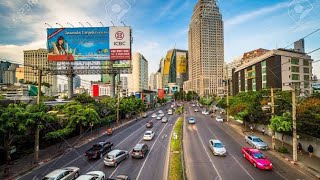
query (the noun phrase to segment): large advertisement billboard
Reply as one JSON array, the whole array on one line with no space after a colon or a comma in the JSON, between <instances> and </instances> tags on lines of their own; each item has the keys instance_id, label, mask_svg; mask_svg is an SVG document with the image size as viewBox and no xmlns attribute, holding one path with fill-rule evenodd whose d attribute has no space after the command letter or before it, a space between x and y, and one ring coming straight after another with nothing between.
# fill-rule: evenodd
<instances>
[{"instance_id":1,"label":"large advertisement billboard","mask_svg":"<svg viewBox=\"0 0 320 180\"><path fill-rule=\"evenodd\" d=\"M82 27L78 28L47 28L47 47L49 52L48 57L48 61L94 61L117 60L131 60L131 31L130 27Z\"/></svg>"},{"instance_id":2,"label":"large advertisement billboard","mask_svg":"<svg viewBox=\"0 0 320 180\"><path fill-rule=\"evenodd\" d=\"M165 75L169 75L171 60L173 52L172 50L168 52L164 62L164 69L163 74Z\"/></svg>"},{"instance_id":3,"label":"large advertisement billboard","mask_svg":"<svg viewBox=\"0 0 320 180\"><path fill-rule=\"evenodd\" d=\"M177 74L183 74L187 72L187 52L181 52L177 51L176 54L176 62L177 70Z\"/></svg>"}]
</instances>

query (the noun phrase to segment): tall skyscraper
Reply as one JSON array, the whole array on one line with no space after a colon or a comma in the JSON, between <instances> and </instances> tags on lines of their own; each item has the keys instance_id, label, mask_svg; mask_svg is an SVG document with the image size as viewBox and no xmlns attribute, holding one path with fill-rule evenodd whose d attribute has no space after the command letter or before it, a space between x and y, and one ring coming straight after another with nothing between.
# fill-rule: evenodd
<instances>
[{"instance_id":1,"label":"tall skyscraper","mask_svg":"<svg viewBox=\"0 0 320 180\"><path fill-rule=\"evenodd\" d=\"M155 85L154 87L155 81L154 76L155 78L155 73L151 73L149 77L149 81L148 85L150 90L155 90Z\"/></svg>"},{"instance_id":2,"label":"tall skyscraper","mask_svg":"<svg viewBox=\"0 0 320 180\"><path fill-rule=\"evenodd\" d=\"M48 63L48 59L47 57L48 53L47 49L40 49L36 50L25 50L24 53L24 72L25 82L37 82L38 80L38 69L34 69L30 66L34 66L40 69L44 69L49 68ZM54 95L57 91L57 76L55 75L45 74L47 75L42 76L42 82L50 83L51 87L47 89L49 90L46 95Z\"/></svg>"},{"instance_id":3,"label":"tall skyscraper","mask_svg":"<svg viewBox=\"0 0 320 180\"><path fill-rule=\"evenodd\" d=\"M200 95L213 94L222 95L224 90L223 83L223 74L224 52L224 37L222 16L216 3L216 0L199 0L195 7L189 27L188 42L188 60L189 80L184 83L184 90L189 91L195 91Z\"/></svg>"},{"instance_id":4,"label":"tall skyscraper","mask_svg":"<svg viewBox=\"0 0 320 180\"><path fill-rule=\"evenodd\" d=\"M137 53L133 53L132 58L132 74L129 74L128 77L128 88L130 93L142 92L144 90L148 90L148 62L142 54L135 52Z\"/></svg>"}]
</instances>

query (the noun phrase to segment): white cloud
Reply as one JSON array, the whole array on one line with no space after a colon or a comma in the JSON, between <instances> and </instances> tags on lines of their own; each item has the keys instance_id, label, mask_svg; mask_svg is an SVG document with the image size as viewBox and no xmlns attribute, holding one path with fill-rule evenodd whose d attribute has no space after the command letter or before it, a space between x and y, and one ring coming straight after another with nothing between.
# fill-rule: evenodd
<instances>
[{"instance_id":1,"label":"white cloud","mask_svg":"<svg viewBox=\"0 0 320 180\"><path fill-rule=\"evenodd\" d=\"M289 4L288 2L282 2L284 3L279 3L272 6L267 7L259 9L256 10L245 14L241 14L230 19L226 20L224 24L225 24L226 28L229 28L233 26L241 24L258 17L261 16L266 15L278 10L285 8L287 8Z\"/></svg>"}]
</instances>

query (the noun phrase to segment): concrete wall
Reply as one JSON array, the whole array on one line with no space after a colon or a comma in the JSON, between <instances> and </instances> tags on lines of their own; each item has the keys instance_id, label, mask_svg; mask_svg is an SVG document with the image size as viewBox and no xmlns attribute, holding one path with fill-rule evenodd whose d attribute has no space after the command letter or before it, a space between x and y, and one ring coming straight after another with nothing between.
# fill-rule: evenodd
<instances>
[{"instance_id":1,"label":"concrete wall","mask_svg":"<svg viewBox=\"0 0 320 180\"><path fill-rule=\"evenodd\" d=\"M320 158L320 139L313 137L305 135L300 135L298 141L299 142L300 142L303 148L303 150L307 152L307 149L310 144L313 146L314 150L314 155ZM270 129L265 125L255 125L255 127L254 128L259 131L263 130L261 129L264 128L265 128L265 132L267 135L272 136L272 130ZM292 136L284 135L283 140L285 141L283 142L292 146ZM282 134L276 132L275 135L278 140L281 140L282 136Z\"/></svg>"}]
</instances>

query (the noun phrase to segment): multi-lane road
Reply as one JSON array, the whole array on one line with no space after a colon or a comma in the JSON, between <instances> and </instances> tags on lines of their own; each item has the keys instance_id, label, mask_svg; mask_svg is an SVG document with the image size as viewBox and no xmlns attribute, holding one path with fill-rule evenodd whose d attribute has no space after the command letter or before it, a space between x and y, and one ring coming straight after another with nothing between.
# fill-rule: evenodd
<instances>
[{"instance_id":1,"label":"multi-lane road","mask_svg":"<svg viewBox=\"0 0 320 180\"><path fill-rule=\"evenodd\" d=\"M232 179L244 180L255 179L259 180L298 179L314 179L311 176L299 171L293 167L278 159L266 150L264 153L270 159L273 164L273 171L264 171L254 168L243 156L241 152L241 147L249 147L244 140L244 136L237 133L226 124L217 122L215 119L210 117L210 115L202 115L200 111L196 113L191 105L186 105L186 114L184 124L183 140L185 164L187 178L192 180L203 179L213 180L226 179L234 180ZM209 147L209 139L219 139L225 146L228 154L224 157L218 157L214 156ZM193 117L197 120L195 124L188 124L187 120L189 117Z\"/></svg>"},{"instance_id":2,"label":"multi-lane road","mask_svg":"<svg viewBox=\"0 0 320 180\"><path fill-rule=\"evenodd\" d=\"M127 175L132 179L161 180L166 179L168 158L168 145L171 132L178 116L176 115L166 115L168 118L168 123L162 123L161 120L157 120L150 115L146 118L137 121L116 130L114 132L112 136L103 136L91 142L71 151L68 153L48 163L43 165L29 173L19 178L19 179L23 180L40 179L53 170L63 167L74 166L80 168L80 174L84 174L90 171L98 170L99 171L103 171L107 177L116 176L122 174ZM114 145L114 149L119 149L126 150L130 152L137 143L146 143L149 147L149 151L144 159L134 159L130 157L122 162L116 167L106 167L103 162L103 159L95 160L88 160L84 153L88 149L95 143L104 140L111 141ZM147 129L145 126L146 122L152 120L154 124L152 129L156 134L152 141L145 141L142 139L144 134ZM164 112L169 106L161 108Z\"/></svg>"}]
</instances>

